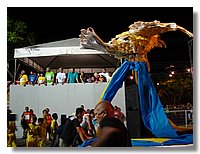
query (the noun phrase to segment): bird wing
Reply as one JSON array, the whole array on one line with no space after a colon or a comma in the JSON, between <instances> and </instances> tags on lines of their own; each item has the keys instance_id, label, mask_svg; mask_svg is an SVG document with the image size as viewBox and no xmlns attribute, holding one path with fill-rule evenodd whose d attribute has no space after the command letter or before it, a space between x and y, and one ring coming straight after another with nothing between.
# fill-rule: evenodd
<instances>
[{"instance_id":1,"label":"bird wing","mask_svg":"<svg viewBox=\"0 0 200 154\"><path fill-rule=\"evenodd\" d=\"M81 45L85 48L89 48L99 50L115 56L115 57L120 59L123 58L132 61L136 58L139 60L144 60L148 59L146 58L147 52L156 47L161 47L166 46L164 42L159 38L160 34L171 31L175 31L179 30L184 33L186 33L189 37L193 37L193 34L184 28L180 26L175 23L159 23L161 22L156 20L151 22L147 22L139 21L135 22L129 26L129 31L123 32L122 33L117 35L113 38L107 43L104 42L95 32L91 27L84 29L81 30L81 34L79 36L81 40Z\"/></svg>"},{"instance_id":2,"label":"bird wing","mask_svg":"<svg viewBox=\"0 0 200 154\"><path fill-rule=\"evenodd\" d=\"M129 31L131 34L147 38L152 36L161 34L166 32L179 30L184 33L186 33L189 37L193 37L193 34L184 28L180 26L175 23L159 23L161 22L156 20L151 22L147 22L139 21L133 23L135 24L131 24L129 27L130 30Z\"/></svg>"}]
</instances>

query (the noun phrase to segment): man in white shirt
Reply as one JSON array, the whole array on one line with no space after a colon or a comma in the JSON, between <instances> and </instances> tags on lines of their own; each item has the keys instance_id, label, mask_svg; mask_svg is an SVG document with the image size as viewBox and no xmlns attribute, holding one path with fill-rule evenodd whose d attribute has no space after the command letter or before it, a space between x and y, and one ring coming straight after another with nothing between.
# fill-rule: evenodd
<instances>
[{"instance_id":1,"label":"man in white shirt","mask_svg":"<svg viewBox=\"0 0 200 154\"><path fill-rule=\"evenodd\" d=\"M108 72L106 72L106 68L103 68L101 73L99 73L100 77L101 75L104 76L106 78L106 82L109 82L111 77L110 77Z\"/></svg>"},{"instance_id":2,"label":"man in white shirt","mask_svg":"<svg viewBox=\"0 0 200 154\"><path fill-rule=\"evenodd\" d=\"M64 84L66 79L66 74L64 73L62 68L59 68L59 71L56 76L56 84Z\"/></svg>"}]
</instances>

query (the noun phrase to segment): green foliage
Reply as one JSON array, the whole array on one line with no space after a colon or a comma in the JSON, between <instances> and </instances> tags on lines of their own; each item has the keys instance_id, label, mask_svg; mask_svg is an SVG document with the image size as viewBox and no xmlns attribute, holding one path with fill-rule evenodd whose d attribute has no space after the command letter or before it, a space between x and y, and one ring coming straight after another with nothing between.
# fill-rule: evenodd
<instances>
[{"instance_id":1,"label":"green foliage","mask_svg":"<svg viewBox=\"0 0 200 154\"><path fill-rule=\"evenodd\" d=\"M26 46L35 44L35 37L34 33L32 33L28 32L28 28L26 23L21 21L15 21L13 20L8 17L7 24L7 52L8 58L7 56L8 63L12 61L14 58L14 49Z\"/></svg>"},{"instance_id":2,"label":"green foliage","mask_svg":"<svg viewBox=\"0 0 200 154\"><path fill-rule=\"evenodd\" d=\"M173 105L186 104L189 102L192 103L193 101L193 82L191 74L185 73L178 73L171 78L166 75L161 77L160 79L159 74L156 78L155 75L152 80L156 83L159 82L159 85L154 84L156 85L155 86L161 101L163 105L169 104Z\"/></svg>"}]
</instances>

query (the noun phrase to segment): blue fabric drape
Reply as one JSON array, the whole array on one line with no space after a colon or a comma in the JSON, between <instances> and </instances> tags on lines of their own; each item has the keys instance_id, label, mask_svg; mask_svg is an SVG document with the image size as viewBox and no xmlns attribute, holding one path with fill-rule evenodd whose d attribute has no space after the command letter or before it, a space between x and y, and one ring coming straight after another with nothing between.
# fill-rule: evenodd
<instances>
[{"instance_id":1,"label":"blue fabric drape","mask_svg":"<svg viewBox=\"0 0 200 154\"><path fill-rule=\"evenodd\" d=\"M144 124L155 136L160 137L177 137L176 131L174 130L170 124L162 106L160 100L158 96L155 88L150 78L147 68L146 63L140 62L133 62L125 61L121 66L114 74L102 97L102 100L107 100L111 102L117 92L122 86L124 79L125 75L130 71L133 70L138 72L138 86L140 101L140 106L141 114Z\"/></svg>"}]
</instances>

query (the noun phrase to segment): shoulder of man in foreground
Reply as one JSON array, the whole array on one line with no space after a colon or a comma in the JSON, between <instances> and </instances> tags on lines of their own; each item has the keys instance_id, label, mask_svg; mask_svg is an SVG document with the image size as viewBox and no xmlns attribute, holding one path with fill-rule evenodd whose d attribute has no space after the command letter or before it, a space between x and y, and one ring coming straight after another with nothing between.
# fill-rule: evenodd
<instances>
[{"instance_id":1,"label":"shoulder of man in foreground","mask_svg":"<svg viewBox=\"0 0 200 154\"><path fill-rule=\"evenodd\" d=\"M113 127L109 126L106 126L102 128L100 133L98 137L98 140L93 143L92 144L93 147L96 147L105 146L106 143L111 140L112 137L113 139L113 136L118 134L119 132L120 134L120 129L118 128Z\"/></svg>"}]
</instances>

